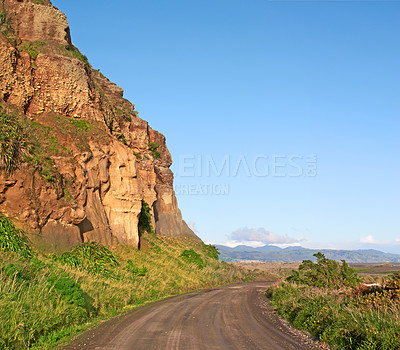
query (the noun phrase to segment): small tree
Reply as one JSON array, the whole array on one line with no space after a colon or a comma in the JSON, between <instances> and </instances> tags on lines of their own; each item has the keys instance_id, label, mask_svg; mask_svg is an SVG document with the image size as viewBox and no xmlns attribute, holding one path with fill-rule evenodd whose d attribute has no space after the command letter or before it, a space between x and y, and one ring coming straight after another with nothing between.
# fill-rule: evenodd
<instances>
[{"instance_id":1,"label":"small tree","mask_svg":"<svg viewBox=\"0 0 400 350\"><path fill-rule=\"evenodd\" d=\"M315 263L310 260L304 260L300 266L298 271L293 270L287 280L293 282L322 288L325 287L334 288L338 289L344 286L353 287L357 286L361 281L356 272L343 260L341 265L336 261L326 258L324 254L319 252L313 255L317 258L317 263Z\"/></svg>"},{"instance_id":2,"label":"small tree","mask_svg":"<svg viewBox=\"0 0 400 350\"><path fill-rule=\"evenodd\" d=\"M151 217L150 213L151 209L149 205L142 199L141 202L142 206L141 211L139 215L138 227L139 239L139 250L140 248L140 239L144 232L150 233L154 233L153 228L151 222Z\"/></svg>"},{"instance_id":3,"label":"small tree","mask_svg":"<svg viewBox=\"0 0 400 350\"><path fill-rule=\"evenodd\" d=\"M208 256L216 260L219 260L219 257L220 253L218 249L215 245L209 244L204 244L205 251L207 256Z\"/></svg>"}]
</instances>

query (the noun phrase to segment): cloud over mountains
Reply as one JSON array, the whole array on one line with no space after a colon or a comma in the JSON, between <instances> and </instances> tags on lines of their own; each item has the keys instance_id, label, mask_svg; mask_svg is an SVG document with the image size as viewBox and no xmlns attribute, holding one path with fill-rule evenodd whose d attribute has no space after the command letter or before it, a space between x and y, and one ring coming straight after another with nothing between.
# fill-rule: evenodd
<instances>
[{"instance_id":1,"label":"cloud over mountains","mask_svg":"<svg viewBox=\"0 0 400 350\"><path fill-rule=\"evenodd\" d=\"M264 228L252 228L244 227L236 230L229 235L229 239L234 242L239 243L247 244L250 242L266 245L265 244L281 244L289 245L301 242L300 240L287 236L282 236L267 230Z\"/></svg>"}]
</instances>

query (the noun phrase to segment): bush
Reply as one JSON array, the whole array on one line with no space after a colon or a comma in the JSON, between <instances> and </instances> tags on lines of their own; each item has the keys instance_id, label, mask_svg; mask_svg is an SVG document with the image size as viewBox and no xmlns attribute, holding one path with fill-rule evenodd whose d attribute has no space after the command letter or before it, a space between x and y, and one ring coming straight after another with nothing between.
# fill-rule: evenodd
<instances>
[{"instance_id":1,"label":"bush","mask_svg":"<svg viewBox=\"0 0 400 350\"><path fill-rule=\"evenodd\" d=\"M22 154L29 150L30 146L28 141L28 137L25 128L20 119L16 116L3 110L0 105L0 154L2 166L9 174L14 171L19 163Z\"/></svg>"},{"instance_id":2,"label":"bush","mask_svg":"<svg viewBox=\"0 0 400 350\"><path fill-rule=\"evenodd\" d=\"M10 278L15 279L19 281L27 281L31 280L32 276L32 273L22 266L18 264L14 263L8 263L1 268L1 270L4 274Z\"/></svg>"},{"instance_id":3,"label":"bush","mask_svg":"<svg viewBox=\"0 0 400 350\"><path fill-rule=\"evenodd\" d=\"M139 236L142 236L144 232L150 233L154 233L153 228L151 222L151 217L150 213L151 209L147 203L142 199L141 202L142 206L141 211L139 215L138 228Z\"/></svg>"},{"instance_id":4,"label":"bush","mask_svg":"<svg viewBox=\"0 0 400 350\"><path fill-rule=\"evenodd\" d=\"M50 285L59 296L66 301L71 304L73 304L84 309L89 312L93 307L90 298L83 291L80 285L74 281L67 275L67 274L63 273L59 276L55 276L53 275L48 278Z\"/></svg>"},{"instance_id":5,"label":"bush","mask_svg":"<svg viewBox=\"0 0 400 350\"><path fill-rule=\"evenodd\" d=\"M24 258L29 258L34 257L27 239L20 230L16 229L12 222L4 216L0 214L0 249L4 251L20 253Z\"/></svg>"},{"instance_id":6,"label":"bush","mask_svg":"<svg viewBox=\"0 0 400 350\"><path fill-rule=\"evenodd\" d=\"M134 277L135 276L145 276L148 271L149 270L145 267L140 268L135 265L134 264L132 260L128 260L126 270L132 273Z\"/></svg>"},{"instance_id":7,"label":"bush","mask_svg":"<svg viewBox=\"0 0 400 350\"><path fill-rule=\"evenodd\" d=\"M202 269L206 266L206 262L201 258L200 254L196 253L193 249L188 249L190 250L185 250L181 253L180 257L182 257L184 261L185 261L188 263L198 265L196 266L200 269Z\"/></svg>"},{"instance_id":8,"label":"bush","mask_svg":"<svg viewBox=\"0 0 400 350\"><path fill-rule=\"evenodd\" d=\"M317 337L322 341L333 345L339 349L353 349L357 350L376 349L400 349L400 330L399 326L400 314L400 275L395 275L383 285L370 288L364 285L359 285L360 279L344 260L341 266L334 261L325 258L321 253L315 255L319 261L315 264L310 261L305 261L301 264L298 272L294 271L288 279L293 283L285 282L271 288L268 292L273 306L277 309L277 313L284 317L295 327L306 331Z\"/></svg>"},{"instance_id":9,"label":"bush","mask_svg":"<svg viewBox=\"0 0 400 350\"><path fill-rule=\"evenodd\" d=\"M218 249L214 245L210 244L206 245L205 243L204 248L205 251L207 256L213 258L211 259L219 260L219 255L220 253Z\"/></svg>"},{"instance_id":10,"label":"bush","mask_svg":"<svg viewBox=\"0 0 400 350\"><path fill-rule=\"evenodd\" d=\"M53 260L72 267L87 271L92 274L98 274L111 277L113 268L119 265L119 264L114 254L106 247L96 242L87 242L75 247L69 252L64 253L60 255L53 255Z\"/></svg>"},{"instance_id":11,"label":"bush","mask_svg":"<svg viewBox=\"0 0 400 350\"><path fill-rule=\"evenodd\" d=\"M335 261L327 258L320 252L313 255L317 258L317 263L314 263L310 260L304 260L300 266L298 271L293 270L287 280L300 284L324 288L325 287L334 288L338 289L345 286L350 287L354 287L360 284L361 281L356 272L343 260L341 265Z\"/></svg>"},{"instance_id":12,"label":"bush","mask_svg":"<svg viewBox=\"0 0 400 350\"><path fill-rule=\"evenodd\" d=\"M152 153L155 159L161 159L161 154L158 150L158 149L160 145L156 142L150 142L149 145L149 149Z\"/></svg>"},{"instance_id":13,"label":"bush","mask_svg":"<svg viewBox=\"0 0 400 350\"><path fill-rule=\"evenodd\" d=\"M90 67L87 56L86 56L79 51L76 47L68 48L62 47L62 48L67 56L72 57L79 60L84 63L85 66L88 70Z\"/></svg>"},{"instance_id":14,"label":"bush","mask_svg":"<svg viewBox=\"0 0 400 350\"><path fill-rule=\"evenodd\" d=\"M357 298L351 298L338 294L332 293L332 290L306 286L297 286L288 282L269 290L272 305L277 309L277 313L284 317L295 327L306 331L339 349L359 350L364 349L400 349L400 330L398 323L400 312L399 305L392 303L390 309L371 309L359 307Z\"/></svg>"}]
</instances>

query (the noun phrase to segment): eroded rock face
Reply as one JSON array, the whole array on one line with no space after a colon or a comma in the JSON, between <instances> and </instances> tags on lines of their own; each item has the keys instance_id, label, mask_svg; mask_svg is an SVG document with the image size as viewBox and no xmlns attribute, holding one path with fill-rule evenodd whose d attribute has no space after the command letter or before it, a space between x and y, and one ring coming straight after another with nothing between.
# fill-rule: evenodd
<instances>
[{"instance_id":1,"label":"eroded rock face","mask_svg":"<svg viewBox=\"0 0 400 350\"><path fill-rule=\"evenodd\" d=\"M142 198L153 208L152 217L156 233L169 236L189 235L196 237L182 219L173 188L173 175L169 168L172 162L164 136L151 128L146 121L140 119L132 104L123 98L123 91L99 72L93 70L86 60L72 45L66 16L45 0L43 4L27 1L5 0L0 9L7 16L7 23L0 25L0 102L5 106L14 106L23 115L55 132L59 146L68 151L61 154L49 154L57 174L50 183L38 167L25 162L11 175L1 171L0 178L0 211L13 218L30 232L45 238L53 245L69 247L83 241L94 240L110 245L116 242L138 246L138 220ZM56 121L61 116L86 121L96 129L96 133L87 130L83 146L76 142L77 135L65 133ZM152 143L158 145L156 154L148 147Z\"/></svg>"},{"instance_id":2,"label":"eroded rock face","mask_svg":"<svg viewBox=\"0 0 400 350\"><path fill-rule=\"evenodd\" d=\"M12 27L16 34L23 42L46 41L51 41L61 45L71 45L71 40L69 32L69 27L67 19L65 15L55 7L51 5L49 1L47 1L42 4L27 0L4 0L4 8L11 21Z\"/></svg>"}]
</instances>

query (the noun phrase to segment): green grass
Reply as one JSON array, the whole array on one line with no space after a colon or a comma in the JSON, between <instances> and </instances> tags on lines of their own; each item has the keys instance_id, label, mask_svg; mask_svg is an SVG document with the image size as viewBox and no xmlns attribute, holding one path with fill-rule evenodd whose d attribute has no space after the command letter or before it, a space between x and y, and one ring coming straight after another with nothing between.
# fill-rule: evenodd
<instances>
[{"instance_id":1,"label":"green grass","mask_svg":"<svg viewBox=\"0 0 400 350\"><path fill-rule=\"evenodd\" d=\"M8 252L15 252L19 253L22 257L29 258L33 256L32 252L27 240L21 231L15 228L11 221L6 217L0 214L0 250Z\"/></svg>"},{"instance_id":2,"label":"green grass","mask_svg":"<svg viewBox=\"0 0 400 350\"><path fill-rule=\"evenodd\" d=\"M27 52L31 59L31 60L35 61L39 54L43 49L43 48L46 44L46 42L38 41L34 41L36 42L24 42L19 45L18 48L20 51Z\"/></svg>"},{"instance_id":3,"label":"green grass","mask_svg":"<svg viewBox=\"0 0 400 350\"><path fill-rule=\"evenodd\" d=\"M128 146L128 143L127 143L125 135L121 133L121 134L117 136L118 140L120 140L124 145Z\"/></svg>"},{"instance_id":4,"label":"green grass","mask_svg":"<svg viewBox=\"0 0 400 350\"><path fill-rule=\"evenodd\" d=\"M108 277L112 276L113 268L119 265L115 256L109 249L95 242L87 242L74 248L69 252L64 253L60 255L53 255L53 260L60 262L62 264L75 268L86 271L92 274L99 275L103 275Z\"/></svg>"},{"instance_id":5,"label":"green grass","mask_svg":"<svg viewBox=\"0 0 400 350\"><path fill-rule=\"evenodd\" d=\"M150 150L152 154L155 159L161 159L162 155L161 154L158 150L158 149L160 145L156 142L150 142L149 145L149 150Z\"/></svg>"},{"instance_id":6,"label":"green grass","mask_svg":"<svg viewBox=\"0 0 400 350\"><path fill-rule=\"evenodd\" d=\"M11 26L11 22L10 19L4 11L0 11L0 31L2 35L6 38L11 45L15 47L16 45L17 40L17 36L15 35L14 31Z\"/></svg>"},{"instance_id":7,"label":"green grass","mask_svg":"<svg viewBox=\"0 0 400 350\"><path fill-rule=\"evenodd\" d=\"M88 327L101 321L148 302L180 293L242 281L250 280L258 276L208 256L208 246L202 243L183 238L179 239L158 237L153 234L143 234L141 251L131 247L121 246L109 249L96 243L85 243L63 254L47 256L32 249L20 231L16 230L10 221L4 218L0 222L5 222L4 228L0 232L0 242L14 242L5 244L0 250L0 349L52 349ZM197 258L204 262L203 268L199 269L196 261L188 261L182 252L192 250Z\"/></svg>"},{"instance_id":8,"label":"green grass","mask_svg":"<svg viewBox=\"0 0 400 350\"><path fill-rule=\"evenodd\" d=\"M203 269L206 265L205 259L204 261L201 256L201 255L196 252L192 249L185 249L180 255L180 256L183 260L189 264L193 264L194 265L199 269Z\"/></svg>"},{"instance_id":9,"label":"green grass","mask_svg":"<svg viewBox=\"0 0 400 350\"><path fill-rule=\"evenodd\" d=\"M139 151L138 153L134 153L134 157L135 156L137 160L141 160L142 159L142 155Z\"/></svg>"},{"instance_id":10,"label":"green grass","mask_svg":"<svg viewBox=\"0 0 400 350\"><path fill-rule=\"evenodd\" d=\"M76 119L60 116L50 116L45 120L49 123L46 125L36 121L25 121L24 132L29 135L28 141L29 147L29 152L24 153L23 161L39 169L42 176L49 182L61 187L62 191L68 201L72 200L68 181L61 176L58 171L52 158L61 156L66 157L70 157L72 153L71 147L76 147L82 151L87 151L90 149L88 143L91 135L100 132L88 120ZM65 141L69 142L68 148L62 144ZM71 140L74 145L71 146Z\"/></svg>"},{"instance_id":11,"label":"green grass","mask_svg":"<svg viewBox=\"0 0 400 350\"><path fill-rule=\"evenodd\" d=\"M15 170L19 163L23 154L30 150L29 136L26 130L26 123L14 114L5 110L0 104L0 154L1 164L5 171L9 173L13 172Z\"/></svg>"},{"instance_id":12,"label":"green grass","mask_svg":"<svg viewBox=\"0 0 400 350\"><path fill-rule=\"evenodd\" d=\"M85 67L88 69L90 69L90 64L89 64L87 56L86 56L79 51L76 47L71 48L66 48L63 46L61 46L61 49L64 54L65 55L79 60L84 63Z\"/></svg>"},{"instance_id":13,"label":"green grass","mask_svg":"<svg viewBox=\"0 0 400 350\"><path fill-rule=\"evenodd\" d=\"M71 119L71 121L74 125L77 133L81 133L88 132L92 127L89 121L81 119Z\"/></svg>"},{"instance_id":14,"label":"green grass","mask_svg":"<svg viewBox=\"0 0 400 350\"><path fill-rule=\"evenodd\" d=\"M302 278L292 279L299 274L292 273L288 280L280 283L271 288L267 292L278 314L284 317L295 327L316 336L320 341L331 345L336 349L353 349L357 350L376 349L383 349L387 350L400 348L400 276L396 275L380 286L372 289L354 284L354 270L348 274L348 281L343 280L340 268L330 275L335 283L323 285L314 282L317 281L324 281L328 270L320 270L315 274L309 274L307 279L303 273ZM309 262L303 262L299 273L307 267ZM342 286L337 289L339 280Z\"/></svg>"}]
</instances>

